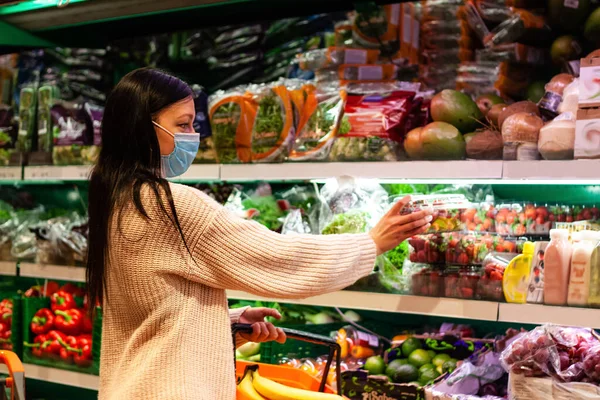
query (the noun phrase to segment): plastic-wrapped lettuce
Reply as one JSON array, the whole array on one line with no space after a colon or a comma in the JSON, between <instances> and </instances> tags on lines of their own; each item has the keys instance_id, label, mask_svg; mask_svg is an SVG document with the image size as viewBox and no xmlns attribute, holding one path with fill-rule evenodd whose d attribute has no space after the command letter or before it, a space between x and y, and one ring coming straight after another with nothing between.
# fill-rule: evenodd
<instances>
[{"instance_id":1,"label":"plastic-wrapped lettuce","mask_svg":"<svg viewBox=\"0 0 600 400\"><path fill-rule=\"evenodd\" d=\"M252 157L251 151L252 133L254 122L253 116L255 115L254 106L251 95L245 93L244 88L236 88L229 91L219 91L209 98L209 114L213 140L217 162L222 163L231 163L250 162Z\"/></svg>"},{"instance_id":2,"label":"plastic-wrapped lettuce","mask_svg":"<svg viewBox=\"0 0 600 400\"><path fill-rule=\"evenodd\" d=\"M290 95L285 85L281 82L277 82L271 85L253 85L248 89L253 95L253 100L256 105L256 113L252 130L252 162L280 162L284 161L288 154L294 135L294 117L291 102Z\"/></svg>"},{"instance_id":3,"label":"plastic-wrapped lettuce","mask_svg":"<svg viewBox=\"0 0 600 400\"><path fill-rule=\"evenodd\" d=\"M302 129L298 131L294 145L290 155L289 159L293 161L304 161L327 160L330 150L341 124L347 95L345 90L334 88L324 88L316 89L312 84L305 87L306 95L306 99L304 107L304 116L306 122Z\"/></svg>"}]
</instances>

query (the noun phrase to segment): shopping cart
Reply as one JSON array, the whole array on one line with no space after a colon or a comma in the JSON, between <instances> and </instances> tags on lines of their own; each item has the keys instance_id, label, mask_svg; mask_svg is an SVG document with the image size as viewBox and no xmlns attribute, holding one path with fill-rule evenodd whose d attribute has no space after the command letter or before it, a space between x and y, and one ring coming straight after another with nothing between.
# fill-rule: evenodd
<instances>
[{"instance_id":1,"label":"shopping cart","mask_svg":"<svg viewBox=\"0 0 600 400\"><path fill-rule=\"evenodd\" d=\"M2 350L4 351L0 351L0 363L7 365L9 376L5 378L0 378L0 400L25 400L25 378L23 364L14 352ZM10 397L7 397L7 389L10 393Z\"/></svg>"},{"instance_id":2,"label":"shopping cart","mask_svg":"<svg viewBox=\"0 0 600 400\"><path fill-rule=\"evenodd\" d=\"M338 385L337 394L342 396L340 371L341 357L341 347L334 339L324 336L288 329L283 329L288 339L297 340L325 346L329 347L329 353L320 383L316 378L299 369L282 365L258 364L261 375L282 384L296 388L327 393L336 393L331 387L327 386L327 380L334 358L336 363L336 367L335 372ZM237 334L242 333L252 333L252 329L251 325L243 324L232 324L233 343L235 344ZM236 376L239 380L244 376L247 367L258 363L241 361L236 361Z\"/></svg>"}]
</instances>

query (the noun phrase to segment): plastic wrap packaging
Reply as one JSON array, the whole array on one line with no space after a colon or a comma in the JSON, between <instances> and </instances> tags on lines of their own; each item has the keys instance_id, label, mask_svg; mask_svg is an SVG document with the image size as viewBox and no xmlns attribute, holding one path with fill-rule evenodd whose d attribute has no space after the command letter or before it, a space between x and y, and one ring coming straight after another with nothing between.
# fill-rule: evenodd
<instances>
[{"instance_id":1,"label":"plastic wrap packaging","mask_svg":"<svg viewBox=\"0 0 600 400\"><path fill-rule=\"evenodd\" d=\"M303 112L306 122L302 128L297 132L295 141L289 159L293 161L321 161L327 159L335 138L340 130L347 94L345 90L333 89L318 90L311 85L306 87L306 99Z\"/></svg>"},{"instance_id":2,"label":"plastic wrap packaging","mask_svg":"<svg viewBox=\"0 0 600 400\"><path fill-rule=\"evenodd\" d=\"M538 143L538 148L542 157L547 160L572 160L574 156L574 146L575 138L576 118L570 111L560 115L540 129Z\"/></svg>"},{"instance_id":3,"label":"plastic wrap packaging","mask_svg":"<svg viewBox=\"0 0 600 400\"><path fill-rule=\"evenodd\" d=\"M577 113L579 101L579 79L575 78L571 83L564 88L563 92L562 101L558 108L558 112L561 114L568 112L570 112L574 115L578 114Z\"/></svg>"},{"instance_id":4,"label":"plastic wrap packaging","mask_svg":"<svg viewBox=\"0 0 600 400\"><path fill-rule=\"evenodd\" d=\"M388 92L371 93L373 86L352 85L348 88L349 94L346 103L342 126L334 143L329 157L329 161L396 161L397 142L393 141L390 134L394 131L401 131L411 107L415 92L397 90ZM382 84L380 88L385 89L388 85ZM395 136L402 136L399 132Z\"/></svg>"},{"instance_id":5,"label":"plastic wrap packaging","mask_svg":"<svg viewBox=\"0 0 600 400\"><path fill-rule=\"evenodd\" d=\"M446 400L499 400L505 397L507 389L507 383L508 377L501 364L497 353L491 351L487 351L469 359L464 362L444 380L426 389L426 397L431 394L435 399Z\"/></svg>"},{"instance_id":6,"label":"plastic wrap packaging","mask_svg":"<svg viewBox=\"0 0 600 400\"><path fill-rule=\"evenodd\" d=\"M341 177L336 179L328 180L321 190L319 195L321 202L319 217L319 231L323 234L356 233L364 233L374 226L384 213L387 207L387 192L378 184L369 180L357 179L349 177Z\"/></svg>"},{"instance_id":7,"label":"plastic wrap packaging","mask_svg":"<svg viewBox=\"0 0 600 400\"><path fill-rule=\"evenodd\" d=\"M599 344L598 340L589 329L564 327L552 325L544 325L522 335L502 352L501 361L507 372L518 374L522 374L527 377L533 377L550 376L561 382L579 382L586 376L584 358L588 351Z\"/></svg>"},{"instance_id":8,"label":"plastic wrap packaging","mask_svg":"<svg viewBox=\"0 0 600 400\"><path fill-rule=\"evenodd\" d=\"M51 126L52 127L51 107L53 106L55 100L59 95L59 88L51 83L47 84L43 85L38 89L38 94L37 105L38 109L37 124L38 148L39 151L50 152L52 147L53 138Z\"/></svg>"},{"instance_id":9,"label":"plastic wrap packaging","mask_svg":"<svg viewBox=\"0 0 600 400\"><path fill-rule=\"evenodd\" d=\"M34 85L22 87L20 93L19 116L19 121L18 136L16 144L16 149L21 152L30 152L33 148L33 134L35 124L36 106L37 100L36 89Z\"/></svg>"},{"instance_id":10,"label":"plastic wrap packaging","mask_svg":"<svg viewBox=\"0 0 600 400\"><path fill-rule=\"evenodd\" d=\"M298 55L294 61L299 64L300 68L304 70L310 70L314 71L325 68L334 67L338 67L344 64L374 64L377 62L380 52L379 50L347 47L330 47L326 49L315 49Z\"/></svg>"},{"instance_id":11,"label":"plastic wrap packaging","mask_svg":"<svg viewBox=\"0 0 600 400\"><path fill-rule=\"evenodd\" d=\"M538 104L538 106L542 115L546 121L551 120L558 116L559 111L558 110L563 98L564 90L575 78L571 75L563 73L555 76L545 85L546 92Z\"/></svg>"},{"instance_id":12,"label":"plastic wrap packaging","mask_svg":"<svg viewBox=\"0 0 600 400\"><path fill-rule=\"evenodd\" d=\"M509 384L508 400L570 400L574 399L581 400L600 400L600 391L599 387L593 384L582 382L571 382L567 383L561 382L548 378L538 378L528 377L518 374L510 373Z\"/></svg>"},{"instance_id":13,"label":"plastic wrap packaging","mask_svg":"<svg viewBox=\"0 0 600 400\"><path fill-rule=\"evenodd\" d=\"M342 84L354 82L381 82L392 81L396 78L397 70L397 66L393 64L380 64L376 65L364 64L343 64L338 69L338 76Z\"/></svg>"},{"instance_id":14,"label":"plastic wrap packaging","mask_svg":"<svg viewBox=\"0 0 600 400\"><path fill-rule=\"evenodd\" d=\"M287 157L295 134L293 111L289 93L284 84L278 82L271 85L250 86L249 90L253 95L253 100L257 105L255 117L248 117L254 120L252 131L252 153L251 158L253 162L283 162Z\"/></svg>"},{"instance_id":15,"label":"plastic wrap packaging","mask_svg":"<svg viewBox=\"0 0 600 400\"><path fill-rule=\"evenodd\" d=\"M463 195L413 195L410 202L404 208L401 213L407 214L427 208L433 208L433 219L430 227L427 233L437 233L458 231L463 229L463 225L460 217L461 211L471 207L471 205ZM392 201L394 203L396 199Z\"/></svg>"},{"instance_id":16,"label":"plastic wrap packaging","mask_svg":"<svg viewBox=\"0 0 600 400\"><path fill-rule=\"evenodd\" d=\"M284 220L282 229L282 233L286 234L293 233L303 234L318 233L318 221L320 204L315 191L307 187L295 186L285 192L281 193L281 198L280 203L284 202L286 207L289 211Z\"/></svg>"},{"instance_id":17,"label":"plastic wrap packaging","mask_svg":"<svg viewBox=\"0 0 600 400\"><path fill-rule=\"evenodd\" d=\"M411 250L409 258L412 263L445 264L446 262L446 254L448 243L448 239L446 234L433 234L429 235L416 236L407 240Z\"/></svg>"},{"instance_id":18,"label":"plastic wrap packaging","mask_svg":"<svg viewBox=\"0 0 600 400\"><path fill-rule=\"evenodd\" d=\"M235 188L224 207L244 219L253 220L263 225L273 231L280 231L283 223L285 212L285 206L274 197L271 187L267 184L261 184L254 190L247 193L242 192L242 190Z\"/></svg>"},{"instance_id":19,"label":"plastic wrap packaging","mask_svg":"<svg viewBox=\"0 0 600 400\"><path fill-rule=\"evenodd\" d=\"M0 200L0 261L12 261L13 259L11 254L12 240L12 236L14 232L14 212L12 206Z\"/></svg>"},{"instance_id":20,"label":"plastic wrap packaging","mask_svg":"<svg viewBox=\"0 0 600 400\"><path fill-rule=\"evenodd\" d=\"M55 218L43 222L39 224L33 229L36 235L36 262L40 264L53 265L65 265L69 266L84 265L86 260L87 248L87 221L76 213L68 216Z\"/></svg>"},{"instance_id":21,"label":"plastic wrap packaging","mask_svg":"<svg viewBox=\"0 0 600 400\"><path fill-rule=\"evenodd\" d=\"M400 4L392 4L383 6L374 5L371 7L366 7L355 15L352 25L353 35L353 40L362 47L371 48L379 48L397 39L400 19Z\"/></svg>"},{"instance_id":22,"label":"plastic wrap packaging","mask_svg":"<svg viewBox=\"0 0 600 400\"><path fill-rule=\"evenodd\" d=\"M12 258L21 261L34 261L37 250L36 237L34 233L31 229L35 227L40 221L43 211L42 207L31 210L15 212L15 216L11 219L12 223L11 233L12 231L12 241L11 254Z\"/></svg>"},{"instance_id":23,"label":"plastic wrap packaging","mask_svg":"<svg viewBox=\"0 0 600 400\"><path fill-rule=\"evenodd\" d=\"M482 300L497 301L503 302L505 299L502 284L504 273L504 271L512 259L518 255L517 253L503 252L494 252L485 257L483 264L483 273L479 281L477 291L477 298Z\"/></svg>"},{"instance_id":24,"label":"plastic wrap packaging","mask_svg":"<svg viewBox=\"0 0 600 400\"><path fill-rule=\"evenodd\" d=\"M227 92L223 91L219 91L209 98L209 115L217 162L222 163L228 163L251 162L251 155L252 131L254 124L254 117L256 114L256 106L252 100L252 96L245 93L244 88L237 88Z\"/></svg>"}]
</instances>

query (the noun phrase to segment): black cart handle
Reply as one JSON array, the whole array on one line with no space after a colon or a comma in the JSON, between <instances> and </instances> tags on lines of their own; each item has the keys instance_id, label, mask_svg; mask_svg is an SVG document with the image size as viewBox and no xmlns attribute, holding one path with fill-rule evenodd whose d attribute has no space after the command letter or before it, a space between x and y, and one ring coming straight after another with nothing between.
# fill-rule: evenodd
<instances>
[{"instance_id":1,"label":"black cart handle","mask_svg":"<svg viewBox=\"0 0 600 400\"><path fill-rule=\"evenodd\" d=\"M338 395L342 396L341 383L341 373L340 369L341 361L341 347L337 342L337 341L329 337L296 330L282 328L288 339L292 339L329 347L329 354L319 389L320 392L324 392L330 370L334 357L336 361L336 377L338 389ZM234 346L235 346L237 334L242 333L251 334L253 331L252 325L246 324L232 324L232 333ZM234 361L236 356L234 350Z\"/></svg>"}]
</instances>

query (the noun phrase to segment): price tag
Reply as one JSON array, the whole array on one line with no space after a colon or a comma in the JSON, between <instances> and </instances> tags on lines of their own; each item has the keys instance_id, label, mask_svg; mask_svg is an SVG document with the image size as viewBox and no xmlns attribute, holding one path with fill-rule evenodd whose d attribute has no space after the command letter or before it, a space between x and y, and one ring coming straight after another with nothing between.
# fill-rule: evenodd
<instances>
[{"instance_id":1,"label":"price tag","mask_svg":"<svg viewBox=\"0 0 600 400\"><path fill-rule=\"evenodd\" d=\"M20 179L19 168L15 168L9 167L7 168L0 168L0 180L13 180Z\"/></svg>"}]
</instances>

